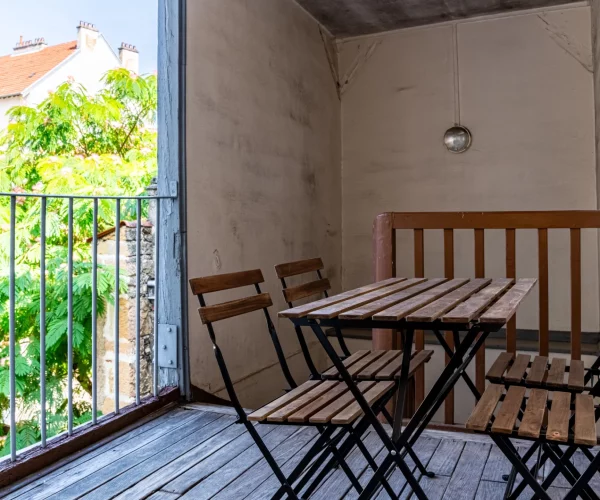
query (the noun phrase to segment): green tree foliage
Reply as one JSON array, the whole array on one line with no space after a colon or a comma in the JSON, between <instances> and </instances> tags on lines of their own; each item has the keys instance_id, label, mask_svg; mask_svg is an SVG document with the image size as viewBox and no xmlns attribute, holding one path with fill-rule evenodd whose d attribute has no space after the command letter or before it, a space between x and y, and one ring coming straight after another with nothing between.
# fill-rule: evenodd
<instances>
[{"instance_id":1,"label":"green tree foliage","mask_svg":"<svg viewBox=\"0 0 600 500\"><path fill-rule=\"evenodd\" d=\"M104 79L104 89L92 96L80 84L70 81L60 86L36 107L18 106L10 110L11 123L0 135L0 192L26 193L25 192L95 196L142 195L156 171L157 158L155 121L157 102L156 76L134 76L125 68L108 71ZM17 445L20 449L40 440L40 268L41 202L39 198L18 197L16 216L16 347ZM66 199L49 198L47 202L46 235L46 390L49 437L65 430L67 421L67 283L68 203ZM73 369L76 392L74 412L77 424L91 418L89 399L91 384L92 271L90 241L93 228L93 202L89 200L74 200L74 273ZM0 415L6 416L9 405L9 282L8 275L10 207L9 197L0 197ZM114 295L114 267L100 265L98 271L98 315L102 316ZM115 201L99 200L99 232L115 225ZM0 428L0 456L9 452L9 428L6 422ZM123 202L121 209L123 219L136 217L135 202ZM123 278L121 292L125 292L126 284Z\"/></svg>"}]
</instances>

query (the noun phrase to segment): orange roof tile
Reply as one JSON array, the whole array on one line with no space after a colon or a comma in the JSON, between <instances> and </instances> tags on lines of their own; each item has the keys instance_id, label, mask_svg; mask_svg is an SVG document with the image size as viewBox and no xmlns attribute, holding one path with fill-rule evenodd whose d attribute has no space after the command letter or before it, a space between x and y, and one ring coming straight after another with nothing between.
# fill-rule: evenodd
<instances>
[{"instance_id":1,"label":"orange roof tile","mask_svg":"<svg viewBox=\"0 0 600 500\"><path fill-rule=\"evenodd\" d=\"M0 98L20 94L27 88L42 77L75 52L77 45L77 41L73 41L47 47L38 51L16 56L10 55L0 57Z\"/></svg>"}]
</instances>

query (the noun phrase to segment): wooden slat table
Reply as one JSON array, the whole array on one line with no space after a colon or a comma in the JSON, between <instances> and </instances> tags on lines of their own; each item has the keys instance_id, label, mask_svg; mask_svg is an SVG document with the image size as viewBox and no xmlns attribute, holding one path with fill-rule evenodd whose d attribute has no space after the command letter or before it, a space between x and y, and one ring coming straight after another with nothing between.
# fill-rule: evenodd
<instances>
[{"instance_id":1,"label":"wooden slat table","mask_svg":"<svg viewBox=\"0 0 600 500\"><path fill-rule=\"evenodd\" d=\"M356 399L355 410L365 412L364 431L372 424L379 433L384 432L364 397L364 387L358 388L360 377L356 374L370 366L376 369L378 360L395 358L399 370L394 374L398 384L398 392L392 437L392 442L404 458L461 376L478 400L482 396L466 373L467 367L489 334L501 330L514 316L519 306L536 284L535 279L401 278L391 278L304 305L281 311L278 317L290 319L296 327L307 327L313 330L335 365L324 376L338 372L349 389L346 398L351 394ZM351 328L397 330L404 336L404 346L412 346L415 331L432 330L447 354L448 363L405 428L402 429L403 406L411 367L411 348L392 352L388 355L379 351L357 353L355 358L342 362L322 329L331 327L345 329ZM512 357L498 361L497 371L501 376L508 368L517 377L522 376L529 364L529 357L514 361ZM365 489L365 497L376 489L385 472L399 460L390 452ZM506 414L497 424L512 428L513 412L506 401ZM533 426L539 421L539 411L529 417ZM486 406L493 409L498 401L492 398ZM518 400L521 388L515 388L514 400ZM451 334L448 339L441 331Z\"/></svg>"}]
</instances>

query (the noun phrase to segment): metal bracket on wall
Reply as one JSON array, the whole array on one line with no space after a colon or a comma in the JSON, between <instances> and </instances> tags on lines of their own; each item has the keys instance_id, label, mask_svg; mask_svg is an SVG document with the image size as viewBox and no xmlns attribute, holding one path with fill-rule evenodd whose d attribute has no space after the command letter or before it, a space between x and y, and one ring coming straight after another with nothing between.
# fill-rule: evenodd
<instances>
[{"instance_id":1,"label":"metal bracket on wall","mask_svg":"<svg viewBox=\"0 0 600 500\"><path fill-rule=\"evenodd\" d=\"M168 324L158 324L158 365L162 368L171 368L175 369L178 368L177 359L178 359L177 342L177 326Z\"/></svg>"}]
</instances>

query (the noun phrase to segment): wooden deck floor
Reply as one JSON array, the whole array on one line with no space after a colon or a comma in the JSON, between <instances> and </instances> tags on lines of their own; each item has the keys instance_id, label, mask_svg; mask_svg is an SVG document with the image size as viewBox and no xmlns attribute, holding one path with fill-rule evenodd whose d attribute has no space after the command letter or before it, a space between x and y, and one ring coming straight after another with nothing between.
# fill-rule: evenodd
<instances>
[{"instance_id":1,"label":"wooden deck floor","mask_svg":"<svg viewBox=\"0 0 600 500\"><path fill-rule=\"evenodd\" d=\"M45 471L0 491L0 498L25 500L44 499L71 499L80 498L106 500L110 498L168 500L179 498L192 499L268 499L277 490L277 482L243 426L234 424L235 418L224 408L175 408L174 409L110 440L85 450ZM417 444L416 451L430 470L437 474L434 479L422 478L421 483L430 499L501 499L504 487L501 476L509 471L508 462L486 437L427 431ZM285 472L289 472L300 459L303 450L315 437L315 429L260 425L259 430ZM335 470L312 498L324 499L353 498L357 496L341 470ZM349 464L363 484L370 476L371 471L360 454L354 451L349 457ZM395 471L390 481L395 490L403 493L402 498L410 498L404 478ZM367 445L380 461L381 442L373 435L368 435ZM554 498L562 498L566 492L566 483L561 476L552 490ZM574 463L585 463L585 457L576 455ZM600 492L600 477L592 485ZM377 498L389 498L384 492Z\"/></svg>"}]
</instances>

